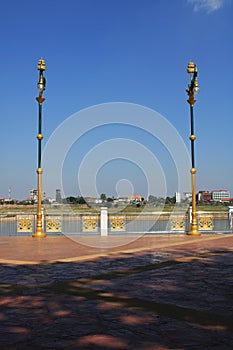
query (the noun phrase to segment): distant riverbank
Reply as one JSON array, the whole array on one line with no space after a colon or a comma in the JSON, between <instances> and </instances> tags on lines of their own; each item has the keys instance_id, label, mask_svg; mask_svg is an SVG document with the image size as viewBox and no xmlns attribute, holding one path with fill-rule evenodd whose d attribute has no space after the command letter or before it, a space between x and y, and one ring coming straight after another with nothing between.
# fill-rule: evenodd
<instances>
[{"instance_id":1,"label":"distant riverbank","mask_svg":"<svg viewBox=\"0 0 233 350\"><path fill-rule=\"evenodd\" d=\"M170 212L174 211L187 212L188 210L188 205L181 204L177 205L154 206L149 204L147 204L140 207L133 205L129 205L109 206L108 209L110 213L113 212L138 213L142 211L145 212ZM83 213L87 212L94 213L99 213L101 208L106 205L107 207L109 203L104 203L101 205L93 205L93 206L74 204L54 204L50 205L46 204L42 206L45 213L66 213L70 212L77 213ZM37 210L37 205L23 205L5 204L0 206L0 214L15 213L36 214ZM220 204L218 205L202 205L197 205L197 211L202 212L228 213L228 206Z\"/></svg>"}]
</instances>

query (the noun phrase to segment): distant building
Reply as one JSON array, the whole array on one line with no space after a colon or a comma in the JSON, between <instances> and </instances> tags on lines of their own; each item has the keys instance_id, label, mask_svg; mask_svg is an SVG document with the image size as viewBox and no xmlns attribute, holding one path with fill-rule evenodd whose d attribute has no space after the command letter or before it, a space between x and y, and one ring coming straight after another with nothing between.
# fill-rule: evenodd
<instances>
[{"instance_id":1,"label":"distant building","mask_svg":"<svg viewBox=\"0 0 233 350\"><path fill-rule=\"evenodd\" d=\"M143 201L143 197L138 195L132 195L128 197L128 201L129 200L131 204L141 203Z\"/></svg>"},{"instance_id":2,"label":"distant building","mask_svg":"<svg viewBox=\"0 0 233 350\"><path fill-rule=\"evenodd\" d=\"M30 189L29 196L30 200L33 201L37 202L38 198L38 190L36 189L32 189L31 191ZM43 201L46 197L45 192L42 192L42 199Z\"/></svg>"},{"instance_id":3,"label":"distant building","mask_svg":"<svg viewBox=\"0 0 233 350\"><path fill-rule=\"evenodd\" d=\"M207 191L199 191L198 194L198 201L201 202L211 202L212 200L212 196L211 192Z\"/></svg>"},{"instance_id":4,"label":"distant building","mask_svg":"<svg viewBox=\"0 0 233 350\"><path fill-rule=\"evenodd\" d=\"M102 199L98 199L98 198L94 200L94 203L97 204L102 204L103 202L103 200Z\"/></svg>"},{"instance_id":5,"label":"distant building","mask_svg":"<svg viewBox=\"0 0 233 350\"><path fill-rule=\"evenodd\" d=\"M131 202L130 201L128 197L120 197L114 200L115 203L119 202L117 203L124 203L122 204L127 203Z\"/></svg>"},{"instance_id":6,"label":"distant building","mask_svg":"<svg viewBox=\"0 0 233 350\"><path fill-rule=\"evenodd\" d=\"M175 195L176 199L176 203L181 203L181 193L180 192L176 192Z\"/></svg>"},{"instance_id":7,"label":"distant building","mask_svg":"<svg viewBox=\"0 0 233 350\"><path fill-rule=\"evenodd\" d=\"M212 200L215 201L219 201L223 200L225 201L226 199L230 199L230 192L227 190L215 190L211 192L212 196Z\"/></svg>"},{"instance_id":8,"label":"distant building","mask_svg":"<svg viewBox=\"0 0 233 350\"><path fill-rule=\"evenodd\" d=\"M56 189L56 201L57 203L61 203L62 202L61 191L60 189Z\"/></svg>"},{"instance_id":9,"label":"distant building","mask_svg":"<svg viewBox=\"0 0 233 350\"><path fill-rule=\"evenodd\" d=\"M37 201L38 194L37 196L38 192L37 189L34 189L30 190L29 196L30 200Z\"/></svg>"},{"instance_id":10,"label":"distant building","mask_svg":"<svg viewBox=\"0 0 233 350\"><path fill-rule=\"evenodd\" d=\"M192 199L192 193L190 192L184 192L184 199L185 201L189 201L189 203Z\"/></svg>"},{"instance_id":11,"label":"distant building","mask_svg":"<svg viewBox=\"0 0 233 350\"><path fill-rule=\"evenodd\" d=\"M46 197L47 198L43 199L43 203L46 204L58 204L54 198Z\"/></svg>"},{"instance_id":12,"label":"distant building","mask_svg":"<svg viewBox=\"0 0 233 350\"><path fill-rule=\"evenodd\" d=\"M222 198L221 201L222 202L224 203L233 202L233 198Z\"/></svg>"}]
</instances>

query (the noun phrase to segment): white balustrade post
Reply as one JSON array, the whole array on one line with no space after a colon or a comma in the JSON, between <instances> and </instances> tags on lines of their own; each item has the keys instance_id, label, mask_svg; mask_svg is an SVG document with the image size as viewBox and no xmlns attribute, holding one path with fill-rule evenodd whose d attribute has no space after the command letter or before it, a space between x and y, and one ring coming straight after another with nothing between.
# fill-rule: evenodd
<instances>
[{"instance_id":1,"label":"white balustrade post","mask_svg":"<svg viewBox=\"0 0 233 350\"><path fill-rule=\"evenodd\" d=\"M106 207L101 207L100 223L101 231L101 236L108 236L108 208Z\"/></svg>"},{"instance_id":2,"label":"white balustrade post","mask_svg":"<svg viewBox=\"0 0 233 350\"><path fill-rule=\"evenodd\" d=\"M233 229L233 206L229 206L228 208L228 212L229 224L230 228Z\"/></svg>"},{"instance_id":3,"label":"white balustrade post","mask_svg":"<svg viewBox=\"0 0 233 350\"><path fill-rule=\"evenodd\" d=\"M192 219L192 206L189 206L188 211L188 227L190 230Z\"/></svg>"}]
</instances>

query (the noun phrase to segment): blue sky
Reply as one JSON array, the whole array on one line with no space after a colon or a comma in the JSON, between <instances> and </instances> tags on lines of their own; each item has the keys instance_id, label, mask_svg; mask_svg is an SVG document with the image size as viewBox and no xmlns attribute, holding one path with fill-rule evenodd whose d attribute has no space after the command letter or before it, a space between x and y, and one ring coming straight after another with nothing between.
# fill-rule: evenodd
<instances>
[{"instance_id":1,"label":"blue sky","mask_svg":"<svg viewBox=\"0 0 233 350\"><path fill-rule=\"evenodd\" d=\"M190 132L189 109L185 90L190 79L186 71L187 64L191 59L197 64L200 90L195 107L195 149L197 173L197 190L229 189L233 193L232 135L233 131L232 116L233 105L232 92L233 31L232 24L233 5L232 0L65 0L51 0L41 3L29 0L10 0L1 4L0 36L1 40L1 100L0 109L1 121L0 156L1 164L0 197L8 197L8 188L11 188L13 198L22 199L28 197L30 189L36 188L38 106L36 101L38 76L37 62L42 56L46 63L47 88L44 94L46 100L43 105L43 148L57 127L75 113L90 106L112 102L122 102L140 105L155 110L174 126L188 149ZM173 195L177 188L177 176L172 158L164 147L158 147L158 141L144 131L121 124L114 128L109 124L89 131L71 147L64 162L63 173L63 187L65 195L77 195L81 192L76 178L81 162L90 151L104 141L119 138L135 140L152 152L159 161L166 179L167 195ZM126 191L147 195L147 183L145 173L133 161L117 158L103 165L95 175L97 192L117 196L116 188L121 184L126 185ZM44 188L48 195L55 196L54 188ZM43 176L46 184L46 167ZM55 188L61 185L54 183ZM185 189L190 191L191 185Z\"/></svg>"}]
</instances>

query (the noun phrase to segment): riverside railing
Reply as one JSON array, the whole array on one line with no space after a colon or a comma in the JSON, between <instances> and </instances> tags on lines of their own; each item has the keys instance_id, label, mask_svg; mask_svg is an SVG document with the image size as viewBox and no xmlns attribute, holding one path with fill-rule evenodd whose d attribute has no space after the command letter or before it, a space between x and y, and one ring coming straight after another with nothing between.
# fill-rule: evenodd
<instances>
[{"instance_id":1,"label":"riverside railing","mask_svg":"<svg viewBox=\"0 0 233 350\"><path fill-rule=\"evenodd\" d=\"M47 235L100 235L104 236L111 235L143 234L184 233L189 230L191 211L171 213L169 212L154 212L130 213L126 212L116 213L108 212L107 208L103 207L100 213L50 213L43 214L43 222L44 230ZM31 235L35 232L36 214L9 213L4 214L0 214L0 236L18 235L19 236ZM197 212L198 223L199 229L201 233L233 233L233 208L230 206L228 212Z\"/></svg>"}]
</instances>

